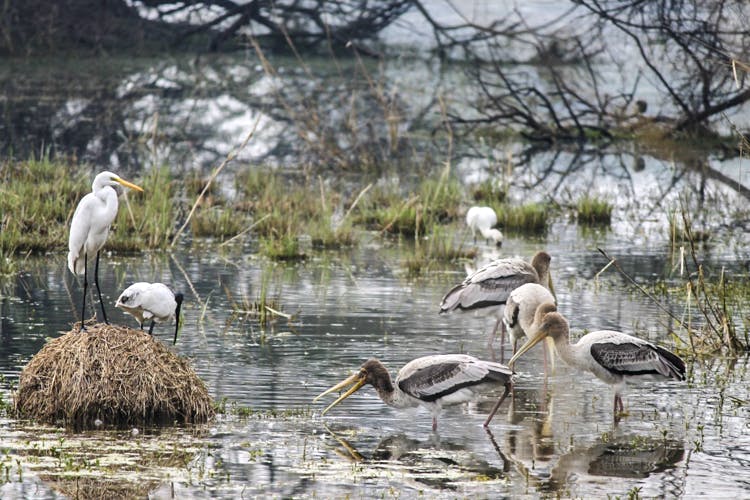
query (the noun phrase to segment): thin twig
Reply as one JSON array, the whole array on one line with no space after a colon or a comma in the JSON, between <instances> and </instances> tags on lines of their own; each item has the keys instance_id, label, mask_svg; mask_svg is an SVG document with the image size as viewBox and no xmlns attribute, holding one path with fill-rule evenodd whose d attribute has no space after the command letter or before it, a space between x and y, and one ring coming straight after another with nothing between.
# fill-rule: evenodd
<instances>
[{"instance_id":1,"label":"thin twig","mask_svg":"<svg viewBox=\"0 0 750 500\"><path fill-rule=\"evenodd\" d=\"M260 119L260 115L256 120L250 132L240 146L236 149L230 152L224 160L214 171L211 175L208 181L194 203L185 221L173 238L170 247L173 247L190 221L198 205L216 177L226 165L237 157L240 152L244 149L256 131Z\"/></svg>"},{"instance_id":2,"label":"thin twig","mask_svg":"<svg viewBox=\"0 0 750 500\"><path fill-rule=\"evenodd\" d=\"M620 273L643 294L654 302L656 306L669 315L673 319L680 324L681 327L686 328L688 327L682 322L683 321L661 304L656 298L637 283L629 274L625 272L619 264L616 259L607 254L607 252L597 246L597 249L603 256L609 260L609 262L605 268L611 265Z\"/></svg>"},{"instance_id":3,"label":"thin twig","mask_svg":"<svg viewBox=\"0 0 750 500\"><path fill-rule=\"evenodd\" d=\"M219 247L222 247L229 244L236 239L240 237L250 231L255 227L266 219L271 216L271 214L267 214L262 217L256 221L252 223L249 227L239 233L228 240L220 244Z\"/></svg>"},{"instance_id":4,"label":"thin twig","mask_svg":"<svg viewBox=\"0 0 750 500\"><path fill-rule=\"evenodd\" d=\"M360 192L351 205L341 220L341 224L347 218L367 191L372 188L373 184L371 182Z\"/></svg>"}]
</instances>

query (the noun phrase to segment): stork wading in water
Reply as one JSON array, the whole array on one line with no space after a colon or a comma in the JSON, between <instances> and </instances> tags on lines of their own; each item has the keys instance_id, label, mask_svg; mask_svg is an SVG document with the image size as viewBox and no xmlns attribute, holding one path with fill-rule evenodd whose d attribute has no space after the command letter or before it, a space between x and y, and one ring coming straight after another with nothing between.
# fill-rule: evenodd
<instances>
[{"instance_id":1,"label":"stork wading in water","mask_svg":"<svg viewBox=\"0 0 750 500\"><path fill-rule=\"evenodd\" d=\"M505 258L495 260L466 277L463 282L450 289L441 300L440 309L441 314L456 310L465 311L476 311L484 315L494 317L496 321L488 342L490 349L498 328L502 321L502 308L506 303L512 291L527 283L535 283L545 286L549 290L553 291L552 281L549 269L551 258L547 252L539 251L533 257L530 263L518 258ZM505 328L503 324L501 339L501 361L504 361L504 339Z\"/></svg>"},{"instance_id":2,"label":"stork wading in water","mask_svg":"<svg viewBox=\"0 0 750 500\"><path fill-rule=\"evenodd\" d=\"M503 238L502 232L495 228L497 221L497 216L494 210L488 206L473 206L468 211L466 215L466 221L468 226L471 230L476 244L476 233L479 232L487 241L492 240L496 246L501 246Z\"/></svg>"},{"instance_id":3,"label":"stork wading in water","mask_svg":"<svg viewBox=\"0 0 750 500\"><path fill-rule=\"evenodd\" d=\"M482 360L468 355L456 354L424 356L413 360L402 367L394 382L385 366L378 360L373 358L365 362L355 374L318 395L313 402L332 392L350 388L323 411L323 415L366 384L372 384L383 403L396 408L425 407L431 412L433 419L432 430L437 431L437 418L443 406L458 404L473 400L480 394L502 386L506 389L491 411L483 425L487 427L500 406L512 389L512 371L502 364Z\"/></svg>"},{"instance_id":4,"label":"stork wading in water","mask_svg":"<svg viewBox=\"0 0 750 500\"><path fill-rule=\"evenodd\" d=\"M594 331L585 335L575 344L569 343L569 325L564 316L557 312L548 312L547 306L543 305L537 309L535 322L538 326L530 338L510 360L509 365L512 368L517 359L545 337L553 338L558 353L565 363L580 370L589 372L615 389L613 408L615 421L618 421L618 412L623 413L624 407L621 395L627 380L636 379L666 379L685 380L685 365L682 359L668 350L646 341L621 332L609 330Z\"/></svg>"},{"instance_id":5,"label":"stork wading in water","mask_svg":"<svg viewBox=\"0 0 750 500\"><path fill-rule=\"evenodd\" d=\"M80 331L84 329L85 306L88 283L87 266L88 257L96 255L94 279L103 316L104 322L108 324L104 303L102 299L98 278L100 250L104 245L108 236L110 227L116 217L118 209L118 195L113 186L121 185L142 192L142 188L123 179L111 172L106 171L98 174L92 184L92 192L84 196L78 204L71 222L69 237L68 268L75 275L84 275L84 281Z\"/></svg>"},{"instance_id":6,"label":"stork wading in water","mask_svg":"<svg viewBox=\"0 0 750 500\"><path fill-rule=\"evenodd\" d=\"M525 337L530 338L532 332L536 331L538 325L535 321L536 312L540 306L544 306L544 313L556 311L554 295L545 287L536 283L527 283L513 290L510 294L503 312L503 322L508 333L514 356L516 352L518 340ZM548 361L554 365L554 341L548 336L545 340L544 359L544 374L548 374Z\"/></svg>"},{"instance_id":7,"label":"stork wading in water","mask_svg":"<svg viewBox=\"0 0 750 500\"><path fill-rule=\"evenodd\" d=\"M176 344L180 322L180 312L183 300L183 294L173 292L170 288L161 283L136 282L121 293L115 305L126 313L132 315L139 323L141 329L143 329L144 321L152 320L148 332L152 336L155 323L163 323L175 319L175 329L173 345Z\"/></svg>"}]
</instances>

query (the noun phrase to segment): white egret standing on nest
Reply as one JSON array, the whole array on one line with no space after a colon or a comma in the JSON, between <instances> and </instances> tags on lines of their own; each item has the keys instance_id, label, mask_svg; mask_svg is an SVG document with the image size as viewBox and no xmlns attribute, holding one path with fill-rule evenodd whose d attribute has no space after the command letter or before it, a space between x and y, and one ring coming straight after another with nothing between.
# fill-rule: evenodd
<instances>
[{"instance_id":1,"label":"white egret standing on nest","mask_svg":"<svg viewBox=\"0 0 750 500\"><path fill-rule=\"evenodd\" d=\"M352 386L348 391L343 394L323 411L323 415L366 384L373 386L384 403L395 408L426 407L433 416L432 430L437 431L437 417L443 406L463 403L475 399L479 393L485 392L504 385L505 391L493 408L483 425L487 426L512 388L512 371L502 364L481 360L472 356L459 354L425 356L415 359L402 367L394 382L385 366L377 359L370 359L363 364L357 373L318 395L313 401L316 401L325 395Z\"/></svg>"},{"instance_id":2,"label":"white egret standing on nest","mask_svg":"<svg viewBox=\"0 0 750 500\"><path fill-rule=\"evenodd\" d=\"M467 224L471 230L476 244L476 232L479 231L486 240L492 240L498 246L502 245L503 236L502 232L495 228L497 221L497 216L493 208L486 206L473 206L468 211L466 215L466 220Z\"/></svg>"},{"instance_id":3,"label":"white egret standing on nest","mask_svg":"<svg viewBox=\"0 0 750 500\"><path fill-rule=\"evenodd\" d=\"M143 328L144 320L152 320L148 333L152 336L155 323L162 323L174 319L175 323L175 331L173 344L176 344L180 321L180 312L183 300L183 295L172 291L169 287L161 283L136 282L122 292L115 305L126 313L132 315L139 323L142 330Z\"/></svg>"},{"instance_id":4,"label":"white egret standing on nest","mask_svg":"<svg viewBox=\"0 0 750 500\"><path fill-rule=\"evenodd\" d=\"M546 286L549 290L553 290L549 269L551 258L548 253L541 251L535 254L530 263L518 258L506 258L494 260L465 278L462 283L455 286L447 292L441 301L440 308L440 314L455 310L470 311L476 311L496 318L496 323L490 335L489 342L490 347L502 319L501 312L512 291L525 283L536 283ZM501 361L504 356L504 327L503 325L501 340Z\"/></svg>"},{"instance_id":5,"label":"white egret standing on nest","mask_svg":"<svg viewBox=\"0 0 750 500\"><path fill-rule=\"evenodd\" d=\"M118 195L113 186L120 185L139 191L144 191L140 187L122 179L117 175L111 172L106 171L98 174L92 184L92 192L84 196L78 204L72 219L69 238L68 267L73 274L78 275L83 274L84 278L83 297L81 319L81 330L85 329L84 325L86 297L88 285L87 264L88 257L96 255L94 278L102 311L104 322L108 324L105 310L98 281L98 275L100 251L106 241L109 232L110 226L116 217L118 208Z\"/></svg>"},{"instance_id":6,"label":"white egret standing on nest","mask_svg":"<svg viewBox=\"0 0 750 500\"><path fill-rule=\"evenodd\" d=\"M569 343L569 325L564 316L557 312L544 312L544 307L539 306L535 320L538 327L531 337L510 360L509 364L511 368L518 358L547 336L553 338L560 357L569 365L588 372L615 388L613 409L616 422L618 418L618 412L625 412L621 394L627 380L659 378L685 380L685 365L682 359L668 350L646 341L618 331L604 330L591 332L585 335L575 344Z\"/></svg>"}]
</instances>

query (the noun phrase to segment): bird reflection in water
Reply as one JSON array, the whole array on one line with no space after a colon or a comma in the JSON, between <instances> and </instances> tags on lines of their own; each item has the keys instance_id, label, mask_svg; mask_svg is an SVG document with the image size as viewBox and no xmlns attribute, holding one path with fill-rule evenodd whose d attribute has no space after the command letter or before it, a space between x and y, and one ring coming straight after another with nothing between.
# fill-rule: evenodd
<instances>
[{"instance_id":1,"label":"bird reflection in water","mask_svg":"<svg viewBox=\"0 0 750 500\"><path fill-rule=\"evenodd\" d=\"M557 492L564 491L581 476L597 476L644 479L654 474L663 473L672 469L685 458L684 443L676 440L638 435L618 436L613 442L600 442L594 445L577 447L568 453L561 455L554 466L550 477L539 486L542 491ZM671 475L665 474L665 496L672 496L674 487Z\"/></svg>"},{"instance_id":2,"label":"bird reflection in water","mask_svg":"<svg viewBox=\"0 0 750 500\"><path fill-rule=\"evenodd\" d=\"M347 439L341 435L349 433L344 430L334 431L329 426L324 424L326 430L339 445L333 449L337 454L350 461L366 463L373 467L381 467L391 469L407 468L408 476L425 485L435 488L454 490L458 470L473 478L479 476L493 479L503 479L510 469L510 463L497 447L504 465L502 469L492 466L484 459L478 457L467 449L466 445L439 438L435 433L425 440L412 439L401 432L381 439L371 453L362 453ZM485 428L491 436L489 429Z\"/></svg>"},{"instance_id":3,"label":"bird reflection in water","mask_svg":"<svg viewBox=\"0 0 750 500\"><path fill-rule=\"evenodd\" d=\"M529 484L544 494L570 492L570 487L582 476L598 476L641 479L673 469L685 456L684 443L673 439L635 435L606 435L593 444L577 446L561 454L557 452L555 442L568 442L567 438L553 436L554 408L554 396L546 385L538 389L526 390L516 386L509 405L508 422L514 424L504 434L505 443L506 463L511 463L520 474L528 479ZM672 497L674 487L672 475L666 474L664 481L665 494ZM500 452L499 448L490 434L494 447Z\"/></svg>"}]
</instances>

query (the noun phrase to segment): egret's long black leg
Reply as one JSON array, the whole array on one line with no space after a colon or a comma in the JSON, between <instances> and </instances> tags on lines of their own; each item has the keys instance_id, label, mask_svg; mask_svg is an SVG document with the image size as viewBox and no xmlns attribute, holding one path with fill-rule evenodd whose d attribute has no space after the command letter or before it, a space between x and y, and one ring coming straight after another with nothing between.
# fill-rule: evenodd
<instances>
[{"instance_id":1,"label":"egret's long black leg","mask_svg":"<svg viewBox=\"0 0 750 500\"><path fill-rule=\"evenodd\" d=\"M101 308L105 324L109 324L104 306L104 304L101 293L100 288L98 281L98 276L99 262L100 252L97 252L96 258L95 269L95 283L97 290Z\"/></svg>"},{"instance_id":2,"label":"egret's long black leg","mask_svg":"<svg viewBox=\"0 0 750 500\"><path fill-rule=\"evenodd\" d=\"M149 335L153 335L153 330L155 323L155 322L156 321L152 320L149 330Z\"/></svg>"},{"instance_id":3,"label":"egret's long black leg","mask_svg":"<svg viewBox=\"0 0 750 500\"><path fill-rule=\"evenodd\" d=\"M85 306L87 291L87 285L88 287L87 278L87 255L84 251L84 270L83 293L83 297L81 315L81 323L80 327L79 332L85 330L84 322L85 314Z\"/></svg>"}]
</instances>

